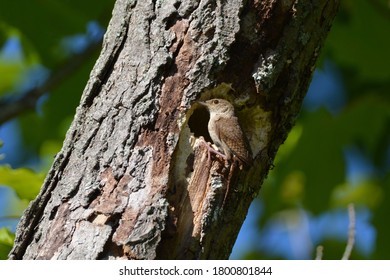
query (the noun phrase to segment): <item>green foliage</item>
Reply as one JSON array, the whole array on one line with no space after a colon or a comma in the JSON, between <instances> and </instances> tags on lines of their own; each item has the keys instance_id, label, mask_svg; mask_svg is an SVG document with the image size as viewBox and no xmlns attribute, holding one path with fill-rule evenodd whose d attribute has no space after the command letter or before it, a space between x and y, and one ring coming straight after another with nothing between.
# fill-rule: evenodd
<instances>
[{"instance_id":1,"label":"green foliage","mask_svg":"<svg viewBox=\"0 0 390 280\"><path fill-rule=\"evenodd\" d=\"M14 234L10 232L11 231L6 228L0 228L0 259L7 259L8 253L12 248L14 240Z\"/></svg>"},{"instance_id":2,"label":"green foliage","mask_svg":"<svg viewBox=\"0 0 390 280\"><path fill-rule=\"evenodd\" d=\"M390 244L389 240L390 232L390 227L388 221L389 217L390 193L390 176L389 171L383 180L382 179L383 185L382 189L383 193L382 200L379 206L376 210L373 220L373 224L377 230L377 239L376 246L373 258L380 259L390 259Z\"/></svg>"},{"instance_id":3,"label":"green foliage","mask_svg":"<svg viewBox=\"0 0 390 280\"><path fill-rule=\"evenodd\" d=\"M389 160L390 130L390 68L387 64L390 60L390 12L386 1L341 0L341 9L335 21L326 43L323 55L325 59L337 64L348 101L339 113L333 114L324 108L313 111L303 111L297 123L280 149L275 160L275 168L271 172L260 193L260 197L265 206L259 224L260 230L274 222L279 215L288 209L303 209L314 218L338 209L345 209L349 203L353 202L357 208L364 207L370 210L372 215L371 222L376 231L376 240L372 255L363 257L356 248L352 255L353 259L367 258L390 259L390 243L388 239L390 232L390 226L388 222L390 190L390 164ZM374 172L361 177L357 183L349 180L344 151L351 147L357 149L373 166ZM328 238L320 243L324 247L326 259L340 259L347 243ZM265 252L254 250L247 254L248 258L268 258ZM349 234L346 227L345 237Z\"/></svg>"},{"instance_id":4,"label":"green foliage","mask_svg":"<svg viewBox=\"0 0 390 280\"><path fill-rule=\"evenodd\" d=\"M0 58L0 75L2 78L2 83L0 83L0 95L2 95L7 92L11 90L18 80L23 69L23 65L20 64L22 63L16 62L12 62L4 61L4 59Z\"/></svg>"},{"instance_id":5,"label":"green foliage","mask_svg":"<svg viewBox=\"0 0 390 280\"><path fill-rule=\"evenodd\" d=\"M4 166L0 166L0 185L5 185L11 187L16 193L20 199L25 199L30 200L34 199L37 195L43 183L46 174L42 173L38 174L29 169L25 168L12 169L11 167L3 165Z\"/></svg>"},{"instance_id":6,"label":"green foliage","mask_svg":"<svg viewBox=\"0 0 390 280\"><path fill-rule=\"evenodd\" d=\"M375 81L379 82L388 81L390 74L390 67L388 67L389 58L390 40L388 34L390 34L389 13L388 4L386 0L375 1L357 0L343 0L341 9L338 15L326 42L326 51L331 55L333 60L341 67L347 69L356 73L356 79L363 81Z\"/></svg>"},{"instance_id":7,"label":"green foliage","mask_svg":"<svg viewBox=\"0 0 390 280\"><path fill-rule=\"evenodd\" d=\"M64 37L85 32L86 22L93 20L100 20L106 24L107 18L110 14L112 7L112 1L78 1L74 0L60 1L38 1L17 0L13 1L0 1L0 19L23 33L25 38L29 38L31 43L27 44L27 40L23 42L23 50L29 50L34 49L39 56L42 63L46 66L51 68L56 66L62 59L64 54L60 47L60 42Z\"/></svg>"},{"instance_id":8,"label":"green foliage","mask_svg":"<svg viewBox=\"0 0 390 280\"><path fill-rule=\"evenodd\" d=\"M28 42L24 35L16 28L9 25L4 22L0 21L0 46L2 46L6 43L8 39L13 38L17 39L21 42L23 46L27 46L24 49L24 53L23 57L14 57L0 56L0 75L1 79L0 88L0 96L1 96L14 90L14 86L21 81L23 75L28 68L33 64L38 63L38 59L37 54L33 48Z\"/></svg>"},{"instance_id":9,"label":"green foliage","mask_svg":"<svg viewBox=\"0 0 390 280\"><path fill-rule=\"evenodd\" d=\"M271 172L262 189L260 196L265 206L260 224L262 228L279 213L287 209L303 207L307 212L318 215L335 208L346 208L349 203L353 202L357 207L362 206L369 208L372 212L374 217L373 222L378 233L377 246L374 254L375 258L390 258L390 248L387 236L390 234L390 226L386 221L389 210L389 203L390 170L385 166L389 155L383 152L389 146L390 101L372 95L358 98L349 104L340 114L333 116L323 108L314 112L305 112L301 117L277 155L274 168ZM349 181L348 182L343 150L347 147L353 145L358 147L377 169L384 173L361 179L356 185ZM340 258L342 254L333 254L328 251L327 256L333 259ZM354 258L363 258L357 256L354 252Z\"/></svg>"},{"instance_id":10,"label":"green foliage","mask_svg":"<svg viewBox=\"0 0 390 280\"><path fill-rule=\"evenodd\" d=\"M3 43L8 39L14 37L18 38L21 44L23 55L21 60L4 63L0 60L0 75L3 68L7 75L1 75L3 81L0 86L0 95L7 93L16 85L31 66L39 63L50 70L52 74L64 72L68 63L74 59L68 52L63 49L62 40L67 37L86 33L87 23L91 21L97 21L105 28L112 9L113 1L77 1L73 0L65 1L43 1L37 2L25 0L0 2L0 27L4 26L0 31ZM89 59L83 65L68 76L63 76L55 86L43 108L43 116L35 113L24 115L19 120L22 127L23 139L28 148L38 153L43 139L54 139L61 144L68 126L73 117L83 89L88 79L88 75L98 55L98 51L87 54ZM31 11L35 11L33 19Z\"/></svg>"},{"instance_id":11,"label":"green foliage","mask_svg":"<svg viewBox=\"0 0 390 280\"><path fill-rule=\"evenodd\" d=\"M87 24L92 21L96 22L104 29L107 25L110 18L114 0L104 1L95 1L89 0L81 1L71 0L39 1L17 0L15 1L0 1L0 104L4 101L12 100L24 95L23 84L32 68L38 66L44 68L51 75L56 75L57 79L50 86L36 111L30 112L22 112L17 119L20 130L22 147L15 152L18 156L20 162L39 162L33 168L39 173L23 167L13 168L7 165L0 165L0 187L6 187L14 190L18 197L11 195L6 202L8 207L4 213L0 213L0 222L20 216L27 202L35 198L43 182L45 175L51 164L54 156L60 149L66 132L71 122L82 93L93 65L97 58L99 49L90 50L75 58L75 54L65 49L63 43L64 38L83 35L87 30ZM0 228L0 259L4 259L12 245L13 238L8 229ZM21 51L10 57L1 52L10 40L16 41ZM76 67L71 72L67 72L72 63L81 59L84 61L80 67ZM0 159L5 161L14 155L0 152ZM6 148L9 140L5 139Z\"/></svg>"}]
</instances>

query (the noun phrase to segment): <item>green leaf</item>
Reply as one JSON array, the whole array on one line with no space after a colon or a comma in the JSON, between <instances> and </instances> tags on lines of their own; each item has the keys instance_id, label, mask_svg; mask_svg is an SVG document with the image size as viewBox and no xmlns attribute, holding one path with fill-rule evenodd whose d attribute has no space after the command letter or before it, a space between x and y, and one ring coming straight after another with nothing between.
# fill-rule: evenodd
<instances>
[{"instance_id":1,"label":"green leaf","mask_svg":"<svg viewBox=\"0 0 390 280\"><path fill-rule=\"evenodd\" d=\"M342 137L345 144L356 144L374 161L384 161L386 154L382 152L385 150L388 137L390 118L390 102L377 95L376 97L375 93L371 93L358 98L348 106L338 118L338 129L343 133L338 136Z\"/></svg>"},{"instance_id":2,"label":"green leaf","mask_svg":"<svg viewBox=\"0 0 390 280\"><path fill-rule=\"evenodd\" d=\"M382 182L382 190L384 194L383 197L383 202L382 200L379 208L374 210L373 220L373 224L375 227L377 235L376 238L376 244L374 254L374 259L390 259L390 244L389 240L390 232L390 223L388 222L389 218L390 192L390 172L388 172L387 175Z\"/></svg>"},{"instance_id":3,"label":"green leaf","mask_svg":"<svg viewBox=\"0 0 390 280\"><path fill-rule=\"evenodd\" d=\"M390 59L390 27L388 15L389 13L388 4L384 1L348 0L350 1L341 1L341 9L337 16L327 39L325 51L343 68L357 72L359 80L369 80L384 81L389 79L390 75L390 67L388 66Z\"/></svg>"},{"instance_id":4,"label":"green leaf","mask_svg":"<svg viewBox=\"0 0 390 280\"><path fill-rule=\"evenodd\" d=\"M29 169L25 168L12 169L12 168L6 165L2 165L4 166L0 166L0 185L4 185L8 186L13 189L14 189L19 198L24 199L31 200L35 198L39 192L40 188L43 183L45 175L43 174L36 173Z\"/></svg>"},{"instance_id":5,"label":"green leaf","mask_svg":"<svg viewBox=\"0 0 390 280\"><path fill-rule=\"evenodd\" d=\"M260 195L266 205L262 221L270 217L276 212L284 209L302 205L309 211L316 214L329 209L333 188L345 181L345 165L342 148L342 138L336 137L340 132L334 117L324 109L321 110L303 115L296 126L289 135L285 143L279 148L282 152L279 157L279 151L275 163L275 168L270 173L269 177L265 182Z\"/></svg>"},{"instance_id":6,"label":"green leaf","mask_svg":"<svg viewBox=\"0 0 390 280\"><path fill-rule=\"evenodd\" d=\"M0 259L7 259L9 251L12 249L14 240L14 234L13 234L6 228L0 228Z\"/></svg>"},{"instance_id":7,"label":"green leaf","mask_svg":"<svg viewBox=\"0 0 390 280\"><path fill-rule=\"evenodd\" d=\"M0 75L1 79L0 88L0 97L5 94L8 93L13 90L15 85L20 78L21 73L23 73L24 67L21 62L9 62L5 61L0 58Z\"/></svg>"},{"instance_id":8,"label":"green leaf","mask_svg":"<svg viewBox=\"0 0 390 280\"><path fill-rule=\"evenodd\" d=\"M382 201L384 196L383 191L380 185L376 182L366 180L358 183L355 187L348 183L341 184L335 188L333 194L332 199L332 203L334 207L347 207L348 204L353 203L357 205L362 205L374 209L378 207Z\"/></svg>"},{"instance_id":9,"label":"green leaf","mask_svg":"<svg viewBox=\"0 0 390 280\"><path fill-rule=\"evenodd\" d=\"M17 39L21 43L22 47L21 53L16 53L16 57L7 57L4 53L0 53L0 75L1 79L0 88L0 97L5 94L9 94L11 92L15 92L15 86L23 80L23 76L30 67L35 64L39 62L38 55L35 50L32 46L19 30L10 26L5 23L0 21L0 35L2 38L3 44L9 40L13 39Z\"/></svg>"}]
</instances>

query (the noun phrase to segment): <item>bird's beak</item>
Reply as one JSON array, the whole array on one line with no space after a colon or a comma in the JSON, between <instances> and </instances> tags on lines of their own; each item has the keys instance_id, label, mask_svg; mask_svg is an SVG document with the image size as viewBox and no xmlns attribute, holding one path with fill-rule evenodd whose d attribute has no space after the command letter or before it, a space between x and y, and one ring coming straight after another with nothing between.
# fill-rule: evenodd
<instances>
[{"instance_id":1,"label":"bird's beak","mask_svg":"<svg viewBox=\"0 0 390 280\"><path fill-rule=\"evenodd\" d=\"M207 107L207 103L202 101L197 101L197 103L203 106Z\"/></svg>"}]
</instances>

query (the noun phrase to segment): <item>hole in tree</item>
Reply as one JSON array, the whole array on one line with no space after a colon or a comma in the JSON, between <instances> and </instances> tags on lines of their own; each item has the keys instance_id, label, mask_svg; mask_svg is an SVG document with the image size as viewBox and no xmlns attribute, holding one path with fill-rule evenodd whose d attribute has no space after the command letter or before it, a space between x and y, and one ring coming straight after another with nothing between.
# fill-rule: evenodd
<instances>
[{"instance_id":1,"label":"hole in tree","mask_svg":"<svg viewBox=\"0 0 390 280\"><path fill-rule=\"evenodd\" d=\"M205 107L201 106L197 106L194 110L188 121L188 125L190 129L194 136L198 138L198 137L203 136L204 139L208 142L212 142L212 141L208 132L208 128L207 127L209 119L209 113Z\"/></svg>"}]
</instances>

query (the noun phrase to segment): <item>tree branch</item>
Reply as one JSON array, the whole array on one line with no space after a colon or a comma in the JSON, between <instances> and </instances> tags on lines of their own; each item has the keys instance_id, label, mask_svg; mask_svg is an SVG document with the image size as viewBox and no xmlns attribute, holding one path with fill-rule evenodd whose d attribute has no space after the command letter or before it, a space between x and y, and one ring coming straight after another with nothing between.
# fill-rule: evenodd
<instances>
[{"instance_id":1,"label":"tree branch","mask_svg":"<svg viewBox=\"0 0 390 280\"><path fill-rule=\"evenodd\" d=\"M355 240L355 229L356 225L355 210L353 202L348 205L349 223L348 241L342 258L342 260L347 260L349 259L354 246Z\"/></svg>"},{"instance_id":2,"label":"tree branch","mask_svg":"<svg viewBox=\"0 0 390 280\"><path fill-rule=\"evenodd\" d=\"M356 217L354 205L355 204L351 203L348 206L349 221L348 232L348 238L346 247L344 253L342 257L342 260L347 260L349 259L355 243L355 237L356 229L355 231L356 225ZM322 245L318 245L316 249L316 255L315 260L322 260L324 247Z\"/></svg>"},{"instance_id":3,"label":"tree branch","mask_svg":"<svg viewBox=\"0 0 390 280\"><path fill-rule=\"evenodd\" d=\"M316 251L316 255L315 260L322 260L323 256L323 251L324 247L322 245L318 245L320 246L317 246Z\"/></svg>"},{"instance_id":4,"label":"tree branch","mask_svg":"<svg viewBox=\"0 0 390 280\"><path fill-rule=\"evenodd\" d=\"M7 216L0 216L0 223L1 221L14 220L19 220L20 218L20 216L16 215L9 215Z\"/></svg>"},{"instance_id":5,"label":"tree branch","mask_svg":"<svg viewBox=\"0 0 390 280\"><path fill-rule=\"evenodd\" d=\"M44 83L43 85L33 88L15 97L3 98L0 102L0 124L4 123L9 120L35 108L38 99L44 94L50 92L62 83L85 63L96 50L100 49L102 40L93 42L81 53L71 56L58 67L49 77Z\"/></svg>"}]
</instances>

